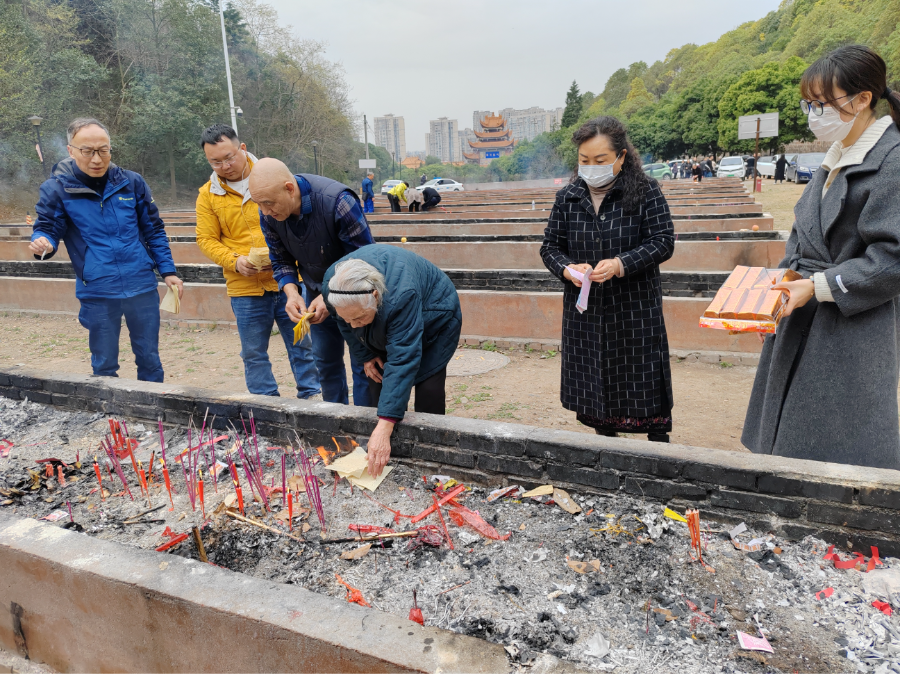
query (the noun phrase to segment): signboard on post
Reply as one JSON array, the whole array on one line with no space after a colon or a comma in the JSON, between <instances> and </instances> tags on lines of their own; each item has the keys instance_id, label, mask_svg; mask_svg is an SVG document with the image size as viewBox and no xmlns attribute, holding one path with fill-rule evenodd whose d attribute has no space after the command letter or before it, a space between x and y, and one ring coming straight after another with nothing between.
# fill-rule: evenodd
<instances>
[{"instance_id":1,"label":"signboard on post","mask_svg":"<svg viewBox=\"0 0 900 674\"><path fill-rule=\"evenodd\" d=\"M359 169L376 169L376 159L359 159Z\"/></svg>"},{"instance_id":2,"label":"signboard on post","mask_svg":"<svg viewBox=\"0 0 900 674\"><path fill-rule=\"evenodd\" d=\"M739 117L738 136L738 140L748 140L757 138L777 137L779 134L779 112L768 113L744 116Z\"/></svg>"},{"instance_id":3,"label":"signboard on post","mask_svg":"<svg viewBox=\"0 0 900 674\"><path fill-rule=\"evenodd\" d=\"M757 166L759 155L759 138L778 137L779 112L739 116L738 139L743 140L755 139L756 143L754 157L753 178L753 192L758 191L758 185L757 179L758 171ZM761 181L759 181L759 188L761 191Z\"/></svg>"}]
</instances>

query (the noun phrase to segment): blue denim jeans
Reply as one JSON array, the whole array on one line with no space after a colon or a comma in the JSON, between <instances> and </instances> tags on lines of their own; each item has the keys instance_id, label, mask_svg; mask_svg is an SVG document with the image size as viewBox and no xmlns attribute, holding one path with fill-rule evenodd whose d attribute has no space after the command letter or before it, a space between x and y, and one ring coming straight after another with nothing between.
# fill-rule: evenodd
<instances>
[{"instance_id":1,"label":"blue denim jeans","mask_svg":"<svg viewBox=\"0 0 900 674\"><path fill-rule=\"evenodd\" d=\"M313 347L320 378L324 401L348 404L348 388L344 358L344 347L345 341L334 317L330 316L320 324L310 326L313 340ZM353 400L355 406L369 407L369 392L368 381L363 368L363 363L357 363L351 354L351 367L353 379Z\"/></svg>"},{"instance_id":2,"label":"blue denim jeans","mask_svg":"<svg viewBox=\"0 0 900 674\"><path fill-rule=\"evenodd\" d=\"M366 197L364 201L364 213L374 213L374 203L372 197Z\"/></svg>"},{"instance_id":3,"label":"blue denim jeans","mask_svg":"<svg viewBox=\"0 0 900 674\"><path fill-rule=\"evenodd\" d=\"M158 290L153 290L130 298L116 299L80 299L79 323L89 331L89 343L93 375L117 377L121 322L124 315L129 334L139 380L163 383L165 374L160 360L158 345L160 321Z\"/></svg>"},{"instance_id":4,"label":"blue denim jeans","mask_svg":"<svg viewBox=\"0 0 900 674\"><path fill-rule=\"evenodd\" d=\"M277 325L285 345L296 385L298 398L305 399L320 393L319 378L309 335L297 344L293 345L293 329L295 325L285 311L286 297L283 292L267 292L260 296L231 297L231 304L237 323L241 346L241 357L244 363L246 385L250 393L271 396L279 396L278 386L272 372L268 351L273 322Z\"/></svg>"}]
</instances>

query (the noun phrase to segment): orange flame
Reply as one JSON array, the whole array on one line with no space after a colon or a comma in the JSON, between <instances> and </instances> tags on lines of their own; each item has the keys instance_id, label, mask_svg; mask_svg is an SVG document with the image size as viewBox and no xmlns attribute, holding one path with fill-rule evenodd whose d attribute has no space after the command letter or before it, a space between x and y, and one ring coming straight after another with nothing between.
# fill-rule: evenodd
<instances>
[{"instance_id":1,"label":"orange flame","mask_svg":"<svg viewBox=\"0 0 900 674\"><path fill-rule=\"evenodd\" d=\"M323 446L319 446L317 450L325 465L329 465L332 461L334 456L335 456L335 452L330 452L326 450Z\"/></svg>"}]
</instances>

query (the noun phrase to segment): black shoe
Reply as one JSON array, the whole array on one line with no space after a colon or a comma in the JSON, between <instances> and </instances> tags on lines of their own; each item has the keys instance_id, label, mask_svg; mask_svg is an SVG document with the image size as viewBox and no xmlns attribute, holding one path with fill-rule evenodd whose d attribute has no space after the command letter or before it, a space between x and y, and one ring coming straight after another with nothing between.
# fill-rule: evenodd
<instances>
[{"instance_id":1,"label":"black shoe","mask_svg":"<svg viewBox=\"0 0 900 674\"><path fill-rule=\"evenodd\" d=\"M669 435L666 433L648 433L648 440L652 442L669 443L670 441Z\"/></svg>"}]
</instances>

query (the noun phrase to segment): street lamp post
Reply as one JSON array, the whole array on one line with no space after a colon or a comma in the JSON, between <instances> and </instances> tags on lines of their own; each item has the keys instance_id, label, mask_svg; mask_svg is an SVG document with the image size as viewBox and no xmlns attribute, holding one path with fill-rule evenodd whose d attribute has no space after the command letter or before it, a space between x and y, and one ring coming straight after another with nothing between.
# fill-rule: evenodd
<instances>
[{"instance_id":1,"label":"street lamp post","mask_svg":"<svg viewBox=\"0 0 900 674\"><path fill-rule=\"evenodd\" d=\"M42 167L42 171L45 178L48 177L43 155L40 131L40 126L42 119L40 116L34 115L28 118L35 130L36 136L36 150Z\"/></svg>"},{"instance_id":2,"label":"street lamp post","mask_svg":"<svg viewBox=\"0 0 900 674\"><path fill-rule=\"evenodd\" d=\"M219 0L219 8L220 20L223 43L224 58L225 64L230 113L232 124L232 128L237 129L236 118L236 113L240 114L242 112L239 107L235 106L233 92L230 68L229 53L228 53L226 29L224 15L224 4L225 0Z\"/></svg>"},{"instance_id":3,"label":"street lamp post","mask_svg":"<svg viewBox=\"0 0 900 674\"><path fill-rule=\"evenodd\" d=\"M396 178L395 163L395 152L391 151L392 163L392 179Z\"/></svg>"},{"instance_id":4,"label":"street lamp post","mask_svg":"<svg viewBox=\"0 0 900 674\"><path fill-rule=\"evenodd\" d=\"M319 167L317 154L317 150L318 142L314 140L311 143L314 153L314 157L315 171L316 175L319 175Z\"/></svg>"}]
</instances>

